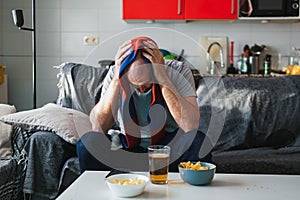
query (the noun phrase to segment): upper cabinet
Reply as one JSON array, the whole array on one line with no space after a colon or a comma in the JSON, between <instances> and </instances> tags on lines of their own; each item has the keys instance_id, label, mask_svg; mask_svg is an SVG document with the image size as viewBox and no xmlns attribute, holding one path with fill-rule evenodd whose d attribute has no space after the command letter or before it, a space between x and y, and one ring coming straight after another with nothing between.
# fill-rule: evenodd
<instances>
[{"instance_id":1,"label":"upper cabinet","mask_svg":"<svg viewBox=\"0 0 300 200\"><path fill-rule=\"evenodd\" d=\"M186 0L123 0L123 19L126 20L183 20L184 18L184 1Z\"/></svg>"},{"instance_id":2,"label":"upper cabinet","mask_svg":"<svg viewBox=\"0 0 300 200\"><path fill-rule=\"evenodd\" d=\"M222 20L224 19L233 20L238 18L237 11L238 13L238 0L226 0L218 1L198 0L185 0L185 19L188 20L208 19L209 20Z\"/></svg>"},{"instance_id":3,"label":"upper cabinet","mask_svg":"<svg viewBox=\"0 0 300 200\"><path fill-rule=\"evenodd\" d=\"M123 0L123 19L126 20L196 20L209 19L214 20L233 19L237 19L238 0L225 0L219 1L197 0L133 0Z\"/></svg>"}]
</instances>

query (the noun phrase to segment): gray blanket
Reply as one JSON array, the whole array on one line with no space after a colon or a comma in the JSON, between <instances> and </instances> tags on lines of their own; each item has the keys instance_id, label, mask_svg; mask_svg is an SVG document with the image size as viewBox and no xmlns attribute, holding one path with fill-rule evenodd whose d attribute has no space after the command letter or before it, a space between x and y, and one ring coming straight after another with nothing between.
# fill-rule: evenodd
<instances>
[{"instance_id":1,"label":"gray blanket","mask_svg":"<svg viewBox=\"0 0 300 200\"><path fill-rule=\"evenodd\" d=\"M64 107L71 108L82 112L88 114L95 104L100 98L101 91L102 87L102 82L108 70L107 68L98 67L94 67L82 64L76 63L64 63L59 66L60 71L59 76L59 81L58 85L59 91L59 95L56 103Z\"/></svg>"},{"instance_id":2,"label":"gray blanket","mask_svg":"<svg viewBox=\"0 0 300 200\"><path fill-rule=\"evenodd\" d=\"M29 139L24 148L26 153L26 158L27 168L24 183L23 190L25 193L38 195L44 197L51 199L55 198L58 193L60 178L65 162L70 158L76 155L76 150L75 146L66 142L61 138L57 135L51 132L46 132L40 131L34 133Z\"/></svg>"},{"instance_id":3,"label":"gray blanket","mask_svg":"<svg viewBox=\"0 0 300 200\"><path fill-rule=\"evenodd\" d=\"M12 134L12 144L13 154L11 160L0 160L0 199L23 199L22 186L23 182L25 173L26 165L24 156L24 152L22 150L24 145L31 134L30 132L26 132L17 127L13 127Z\"/></svg>"},{"instance_id":4,"label":"gray blanket","mask_svg":"<svg viewBox=\"0 0 300 200\"><path fill-rule=\"evenodd\" d=\"M55 134L49 132L41 131L39 132L35 132L29 139L24 148L26 153L27 165L23 191L28 194L32 194L52 199L56 197L67 186L66 183L72 181L79 172L77 159L69 159L76 156L76 151L75 146L66 142ZM77 63L64 63L59 66L59 81L58 85L59 91L59 95L57 100L57 104L83 112L88 114L100 97L102 82L108 70L107 68L95 67ZM75 174L70 179L69 175Z\"/></svg>"},{"instance_id":5,"label":"gray blanket","mask_svg":"<svg viewBox=\"0 0 300 200\"><path fill-rule=\"evenodd\" d=\"M300 134L300 76L293 76L263 77L262 76L214 77L210 76L201 78L197 92L198 96L198 102L201 114L199 129L203 132L208 134L216 145L213 149L222 151L227 150L241 148L253 148L253 147L278 145L278 141L273 140L273 136L281 134L282 143L284 147L284 142L289 142L287 136L291 134L298 138Z\"/></svg>"}]
</instances>

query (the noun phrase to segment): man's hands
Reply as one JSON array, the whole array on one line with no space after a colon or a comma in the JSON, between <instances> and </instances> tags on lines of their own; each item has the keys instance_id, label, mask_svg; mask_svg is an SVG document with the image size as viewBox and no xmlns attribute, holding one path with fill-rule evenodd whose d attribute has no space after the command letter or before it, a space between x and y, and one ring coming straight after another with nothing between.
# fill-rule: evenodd
<instances>
[{"instance_id":1,"label":"man's hands","mask_svg":"<svg viewBox=\"0 0 300 200\"><path fill-rule=\"evenodd\" d=\"M117 104L118 99L118 95L120 90L119 79L119 73L121 64L124 59L131 53L129 50L130 49L132 45L130 40L125 42L119 47L119 48L117 53L115 57L115 65L114 74L110 83L105 92L98 103L93 108L90 113L90 120L92 124L92 127L94 131L102 132L106 133L113 125L115 120L114 116L116 113L118 102Z\"/></svg>"},{"instance_id":2,"label":"man's hands","mask_svg":"<svg viewBox=\"0 0 300 200\"><path fill-rule=\"evenodd\" d=\"M142 52L142 56L146 58L152 63L153 69L154 74L158 82L163 81L166 77L167 75L165 71L164 64L163 54L162 53L159 49L155 42L149 40L147 41L143 41L144 47ZM132 52L128 50L132 47L132 45L131 40L127 40L129 41L124 42L119 48L117 53L115 57L115 66L114 78L118 78L121 64L126 57Z\"/></svg>"},{"instance_id":3,"label":"man's hands","mask_svg":"<svg viewBox=\"0 0 300 200\"><path fill-rule=\"evenodd\" d=\"M199 119L200 117L199 110L197 106L196 97L183 97L179 92L167 74L163 57L162 53L157 46L153 41L144 41L145 46L142 55L148 59L152 63L154 75L158 84L159 84L162 92L162 94L169 109L171 114L180 128L186 132L198 128Z\"/></svg>"},{"instance_id":4,"label":"man's hands","mask_svg":"<svg viewBox=\"0 0 300 200\"><path fill-rule=\"evenodd\" d=\"M115 57L115 65L114 78L117 78L118 79L120 67L122 62L131 52L129 50L132 46L131 40L127 40L129 41L124 42L119 48L117 53Z\"/></svg>"},{"instance_id":5,"label":"man's hands","mask_svg":"<svg viewBox=\"0 0 300 200\"><path fill-rule=\"evenodd\" d=\"M156 64L164 64L163 54L162 53L159 49L158 47L153 41L149 40L150 41L145 41L142 43L146 46L144 46L144 50L142 54L145 57L149 60L150 60L151 63Z\"/></svg>"},{"instance_id":6,"label":"man's hands","mask_svg":"<svg viewBox=\"0 0 300 200\"><path fill-rule=\"evenodd\" d=\"M164 61L162 52L160 51L158 47L154 42L149 40L150 41L145 41L143 42L145 46L144 45L144 50L142 53L142 55L146 58L152 63L154 75L158 83L163 84L163 82L166 78L167 76L164 65L165 63Z\"/></svg>"}]
</instances>

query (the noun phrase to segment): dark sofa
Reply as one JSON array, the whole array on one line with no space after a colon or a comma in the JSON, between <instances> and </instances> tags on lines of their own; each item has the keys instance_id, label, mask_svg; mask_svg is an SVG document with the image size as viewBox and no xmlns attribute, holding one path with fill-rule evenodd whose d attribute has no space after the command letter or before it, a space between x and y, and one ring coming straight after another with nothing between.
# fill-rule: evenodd
<instances>
[{"instance_id":1,"label":"dark sofa","mask_svg":"<svg viewBox=\"0 0 300 200\"><path fill-rule=\"evenodd\" d=\"M201 115L199 129L211 137L215 143L212 153L212 160L218 167L216 172L229 173L251 173L274 174L300 174L300 136L300 125L299 121L300 113L300 76L268 76L254 75L250 76L240 75L234 76L212 77L200 76L198 82L198 101Z\"/></svg>"},{"instance_id":2,"label":"dark sofa","mask_svg":"<svg viewBox=\"0 0 300 200\"><path fill-rule=\"evenodd\" d=\"M300 174L300 141L299 137L300 131L300 76L239 76L203 76L193 69L198 96L197 99L201 115L198 129L209 136L214 145L212 151L212 162L216 164L218 173L249 173L272 174ZM56 103L65 107L75 109L88 114L93 106L100 98L102 80L108 69L73 63L65 63L60 66L59 95ZM75 152L68 152L68 156L58 162L62 167L57 169L56 186L50 190L42 191L38 194L29 194L28 198L35 199L41 199L44 194L48 196L56 196L66 188L80 175L78 161ZM9 185L5 183L0 187L0 193L6 189L19 194L22 189L27 166L22 153L22 149L31 135L38 133L24 130L19 127L14 127L13 141L15 150L13 158L18 169L24 169L16 172L18 180L11 180ZM5 173L0 165L1 176ZM56 142L62 138L52 137ZM9 187L14 184L14 188ZM13 195L19 197L23 195Z\"/></svg>"}]
</instances>

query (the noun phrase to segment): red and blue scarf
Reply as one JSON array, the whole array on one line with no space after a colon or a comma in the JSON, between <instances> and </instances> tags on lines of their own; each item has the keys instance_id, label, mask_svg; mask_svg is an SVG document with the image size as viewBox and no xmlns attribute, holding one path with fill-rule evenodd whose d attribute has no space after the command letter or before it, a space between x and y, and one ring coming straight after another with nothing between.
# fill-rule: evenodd
<instances>
[{"instance_id":1,"label":"red and blue scarf","mask_svg":"<svg viewBox=\"0 0 300 200\"><path fill-rule=\"evenodd\" d=\"M126 148L131 148L139 144L141 139L140 128L137 117L136 110L134 102L132 95L133 94L130 88L128 80L126 78L122 78L125 73L127 69L137 56L138 52L142 50L144 45L142 41L154 41L147 37L137 37L132 40L132 47L128 50L132 52L125 58L121 64L119 74L119 78L122 89L122 104L121 110L127 144ZM150 145L158 144L160 140L164 137L165 130L164 126L157 125L158 123L152 123L148 113L147 117L150 133ZM165 108L165 102L162 95L160 87L158 84L152 83L152 99L150 105L150 110L153 105L159 104ZM151 67L151 63L148 59L144 58L145 63Z\"/></svg>"}]
</instances>

